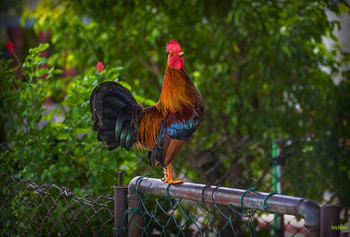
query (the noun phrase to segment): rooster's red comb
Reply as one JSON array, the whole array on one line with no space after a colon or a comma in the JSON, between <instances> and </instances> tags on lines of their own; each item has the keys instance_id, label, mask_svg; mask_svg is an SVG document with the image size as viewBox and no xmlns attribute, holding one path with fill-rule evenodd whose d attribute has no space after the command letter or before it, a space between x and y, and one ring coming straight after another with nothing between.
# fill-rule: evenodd
<instances>
[{"instance_id":1,"label":"rooster's red comb","mask_svg":"<svg viewBox=\"0 0 350 237\"><path fill-rule=\"evenodd\" d=\"M174 53L178 53L182 51L181 47L179 43L173 39L174 40L172 40L169 42L167 44L165 48L166 48L166 52L171 53L169 52Z\"/></svg>"}]
</instances>

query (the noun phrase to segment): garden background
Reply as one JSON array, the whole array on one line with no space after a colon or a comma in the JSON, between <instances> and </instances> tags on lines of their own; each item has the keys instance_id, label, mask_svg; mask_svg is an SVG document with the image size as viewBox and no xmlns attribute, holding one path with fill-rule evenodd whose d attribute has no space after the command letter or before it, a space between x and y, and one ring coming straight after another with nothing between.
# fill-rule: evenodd
<instances>
[{"instance_id":1,"label":"garden background","mask_svg":"<svg viewBox=\"0 0 350 237\"><path fill-rule=\"evenodd\" d=\"M262 191L273 192L272 165L274 160L283 167L282 194L309 198L319 203L341 204L343 225L348 222L350 199L348 191L350 183L350 71L343 65L349 65L350 53L341 49L346 42L338 41L334 31L342 27L337 20L329 20L327 14L334 14L340 17L349 14L349 4L345 1L265 1L222 1L214 4L210 1L112 1L96 0L74 1L2 1L1 11L2 19L1 38L2 55L0 61L1 115L1 131L0 172L34 180L38 184L52 183L67 187L77 194L112 195L112 186L117 184L117 171L123 170L126 184L135 176L147 174L161 178L163 169L149 167L147 152L138 151L135 147L129 152L119 149L108 152L105 144L98 142L92 128L89 98L93 88L103 81L116 81L128 88L145 107L152 105L157 101L161 90L167 57L164 46L172 39L179 41L184 52L185 68L206 101L206 113L202 124L174 162L176 175L187 181L245 189L256 186ZM277 144L279 152L276 159L272 159L272 145ZM5 47L5 42L14 42L14 54ZM333 40L332 48L325 46L325 38ZM95 66L100 62L105 66L100 73Z\"/></svg>"}]
</instances>

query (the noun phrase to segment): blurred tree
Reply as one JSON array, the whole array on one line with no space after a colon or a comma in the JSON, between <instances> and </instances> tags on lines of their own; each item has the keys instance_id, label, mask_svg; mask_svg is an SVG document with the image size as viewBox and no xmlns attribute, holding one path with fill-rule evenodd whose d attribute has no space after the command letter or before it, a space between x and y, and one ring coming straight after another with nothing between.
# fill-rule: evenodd
<instances>
[{"instance_id":1,"label":"blurred tree","mask_svg":"<svg viewBox=\"0 0 350 237\"><path fill-rule=\"evenodd\" d=\"M129 84L132 91L143 104L148 105L157 100L161 89L166 62L165 43L174 38L180 42L185 53L185 68L206 101L206 115L201 126L182 154L175 162L194 182L228 185L245 188L257 185L267 191L271 190L269 169L272 140L285 141L281 157L285 162L287 194L302 196L320 201L324 190L328 190L340 198L340 202L349 206L350 200L344 192L349 185L350 165L349 155L350 129L349 73L344 74L344 81L335 86L331 78L337 74L338 63L334 58L336 49L328 53L322 41L322 37L334 37L331 30L339 24L327 20L325 8L337 13L343 11L349 12L347 1L265 1L221 1L214 4L210 1L120 1L88 0L83 1L41 1L36 10L25 14L35 19L35 31L50 30L52 34L51 42L54 53L48 60L49 65L74 67L79 71L73 82L76 89L67 91L68 96L79 97L78 101L70 100L67 105L74 110L70 116L80 116L85 129L89 123L88 96L96 84L88 82L93 78L81 76L91 72L98 61L102 61L109 68L124 67L119 78ZM160 168L149 170L146 156L139 153L125 153L119 149L107 155L105 146L100 145L94 150L87 149L95 134L88 134L89 140L80 140L81 150L71 154L71 162L82 159L88 160L81 168L82 177L89 177L87 184L94 190L107 190L100 185L109 183L95 179L114 180L114 171L126 164L133 164L134 176L146 172L161 172ZM80 80L84 80L84 91L80 91ZM330 75L324 71L325 66L330 69ZM76 124L72 123L67 129L74 129ZM103 80L114 80L116 77L107 77ZM64 134L64 138L69 140L70 135ZM345 61L350 58L344 52ZM41 159L48 158L46 152ZM179 162L183 158L190 162ZM85 107L75 111L80 105Z\"/></svg>"},{"instance_id":2,"label":"blurred tree","mask_svg":"<svg viewBox=\"0 0 350 237\"><path fill-rule=\"evenodd\" d=\"M6 16L6 17L9 16L19 15L22 13L23 9L23 0L5 0L0 2L0 15L1 17Z\"/></svg>"}]
</instances>

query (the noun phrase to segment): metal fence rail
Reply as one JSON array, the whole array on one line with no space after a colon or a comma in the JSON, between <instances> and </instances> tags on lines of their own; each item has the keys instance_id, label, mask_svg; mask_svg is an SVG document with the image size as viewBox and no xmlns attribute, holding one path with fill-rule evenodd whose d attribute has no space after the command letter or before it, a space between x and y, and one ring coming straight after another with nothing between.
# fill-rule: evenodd
<instances>
[{"instance_id":1,"label":"metal fence rail","mask_svg":"<svg viewBox=\"0 0 350 237\"><path fill-rule=\"evenodd\" d=\"M283 195L259 192L254 189L244 190L184 182L180 184L173 185L165 184L159 179L150 178L143 176L132 179L128 186L122 186L122 177L119 173L119 186L114 188L114 197L106 196L95 197L86 195L78 196L69 189L52 184L38 185L30 179L23 180L7 174L0 174L1 197L0 202L0 236L128 236L132 237L143 236L271 236L272 220L265 222L262 227L261 213L270 213L289 214L303 218L305 225L301 228L292 231L292 236L315 236L328 237L341 235L339 230L332 230L330 226L339 226L339 206L320 206L316 203L308 199ZM260 216L254 215L257 210L261 211Z\"/></svg>"},{"instance_id":2,"label":"metal fence rail","mask_svg":"<svg viewBox=\"0 0 350 237\"><path fill-rule=\"evenodd\" d=\"M321 208L316 202L308 199L283 195L258 192L253 189L249 190L244 190L184 182L180 184L174 185L164 184L161 180L142 176L144 177L135 177L129 184L127 191L125 187L115 188L115 195L125 195L128 191L127 200L129 205L126 211L126 203L123 204L121 199L116 205L125 210L123 215L116 213L120 218L116 217L115 228L115 233L119 236L153 236L155 232L156 235L165 236L170 233L164 229L169 227L169 223L173 222L178 228L174 234L177 236L187 236L185 233L186 226L192 226L195 231L193 236L207 236L213 234L220 236L225 236L222 231L215 222L214 216L216 211L220 215L225 216L224 227L229 226L234 236L239 236L243 232L237 230L233 224L235 217L237 220L237 214L240 219L246 221L250 236L255 236L255 232L254 221L251 219L257 209L266 212L282 214L288 214L303 218L305 222L304 229L305 236L339 236L339 231L328 232L322 235L320 231L321 222L320 215L320 210L323 209L324 214L323 216L325 223L330 221L335 225L336 221L328 219L328 215L332 212L335 216L339 215L339 208ZM155 195L169 198L169 208L162 208L157 198L155 201L157 206L152 210L145 203L149 197L144 198L143 194ZM181 200L192 200L195 207L193 213L186 213L181 206ZM225 214L220 209L219 204L228 207L232 210L232 214ZM167 217L157 221L155 216L157 211L165 213ZM175 219L181 214L186 218L179 221ZM204 218L198 218L199 212L204 213ZM210 226L216 230L210 232L206 229ZM129 214L129 218L126 218L126 214ZM242 212L238 214L237 209Z\"/></svg>"},{"instance_id":3,"label":"metal fence rail","mask_svg":"<svg viewBox=\"0 0 350 237\"><path fill-rule=\"evenodd\" d=\"M1 197L0 202L0 236L100 236L113 236L113 197L105 196L100 196L96 197L85 195L80 197L67 188L49 184L40 186L28 179L22 180L7 174L0 174L0 184L1 188L0 193Z\"/></svg>"}]
</instances>

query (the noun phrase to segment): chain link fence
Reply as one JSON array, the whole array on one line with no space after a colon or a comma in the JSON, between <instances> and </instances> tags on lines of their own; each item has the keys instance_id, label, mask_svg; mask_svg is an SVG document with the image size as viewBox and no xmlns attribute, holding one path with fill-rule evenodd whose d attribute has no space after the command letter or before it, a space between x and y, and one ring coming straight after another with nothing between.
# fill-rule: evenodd
<instances>
[{"instance_id":1,"label":"chain link fence","mask_svg":"<svg viewBox=\"0 0 350 237\"><path fill-rule=\"evenodd\" d=\"M191 201L180 199L163 199L159 197L153 197L148 200L139 201L136 207L128 209L127 212L131 217L127 225L127 231L130 236L171 236L172 233L176 236L246 236L247 234L251 236L256 236L255 230L256 222L253 217L254 215L251 211L246 214L229 205L206 204L205 202ZM142 215L139 218L143 219L143 225L139 224L134 224L139 222L138 215Z\"/></svg>"},{"instance_id":2,"label":"chain link fence","mask_svg":"<svg viewBox=\"0 0 350 237\"><path fill-rule=\"evenodd\" d=\"M49 184L38 186L34 181L27 179L19 179L7 174L0 174L1 197L0 202L0 214L1 236L113 236L113 224L114 220L113 213L113 197L107 196L100 196L96 197L85 195L79 197L69 189L64 187L60 187L53 184Z\"/></svg>"},{"instance_id":3,"label":"chain link fence","mask_svg":"<svg viewBox=\"0 0 350 237\"><path fill-rule=\"evenodd\" d=\"M39 186L34 181L27 179L20 179L7 174L0 174L1 195L0 210L1 236L123 236L118 233L118 228L113 228L114 224L113 206L114 198L110 196L100 196L96 197L85 195L80 197L67 188L49 184ZM149 236L190 236L271 236L275 215L255 210L247 210L228 205L223 205L201 201L196 201L158 196L154 195L145 197L141 195L135 207L128 208L123 215L126 228L121 231L126 235L131 236L138 235ZM299 236L304 233L303 221L301 218L302 224L297 228L294 224L288 223L291 236ZM135 220L141 216L145 225L135 225Z\"/></svg>"},{"instance_id":4,"label":"chain link fence","mask_svg":"<svg viewBox=\"0 0 350 237\"><path fill-rule=\"evenodd\" d=\"M202 195L197 201L190 194L185 198L177 198L169 194L169 185L167 186L165 195L159 195L158 185L152 186L153 196L141 191L136 186L137 202L128 197L125 211L119 211L118 215L122 217L123 227L116 227L114 223L113 207L119 206L112 203L118 203L120 199L109 196L101 196L95 197L87 195L79 196L73 193L70 189L52 184L38 185L32 180L26 179L20 179L7 174L0 174L1 195L0 204L0 218L1 236L288 236L307 236L304 219L295 215L288 215L269 213L270 207L264 207L265 211L243 208L244 195L249 196L249 192L255 192L254 188L247 189L235 202L242 206L224 205L208 200L208 194L204 200L204 193L212 187L208 183L201 190L197 190L197 194ZM348 223L344 214L344 206L341 222L343 227L347 227ZM211 197L214 201L214 195L221 186L211 191ZM275 194L266 194L263 204ZM263 186L262 191L271 190Z\"/></svg>"},{"instance_id":5,"label":"chain link fence","mask_svg":"<svg viewBox=\"0 0 350 237\"><path fill-rule=\"evenodd\" d=\"M285 219L279 219L284 225L283 232L277 233L275 236L303 236L307 233L311 236L319 236L319 226L320 208L318 204L308 199L275 194L258 192L256 188L244 190L192 183L184 183L180 185L170 185L164 184L158 179L147 178L143 177L135 177L129 184L128 195L129 207L124 213L124 223L115 228L119 236L173 236L169 234L176 236L274 236L273 226L276 217L273 213L283 213L291 215L283 215ZM125 218L129 214L129 219Z\"/></svg>"}]
</instances>

